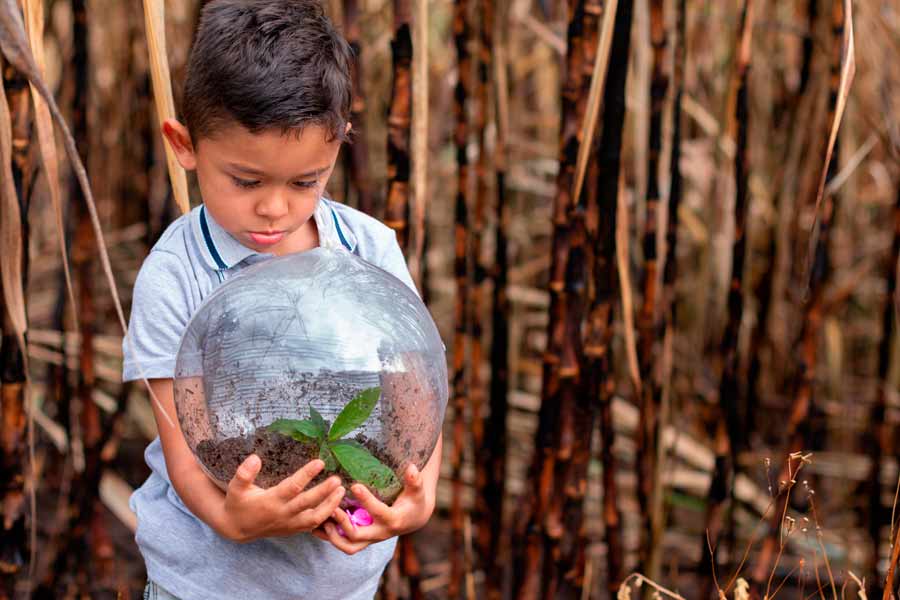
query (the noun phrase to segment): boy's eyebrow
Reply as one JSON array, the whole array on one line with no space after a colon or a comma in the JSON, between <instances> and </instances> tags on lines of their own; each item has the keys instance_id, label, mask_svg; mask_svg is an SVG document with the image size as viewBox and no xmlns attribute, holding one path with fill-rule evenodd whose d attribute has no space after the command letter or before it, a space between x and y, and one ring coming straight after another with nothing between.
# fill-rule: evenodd
<instances>
[{"instance_id":1,"label":"boy's eyebrow","mask_svg":"<svg viewBox=\"0 0 900 600\"><path fill-rule=\"evenodd\" d=\"M232 169L248 175L257 176L265 176L266 173L252 167L235 163L227 163L227 166ZM328 167L323 167L299 174L290 179L303 179L317 177L322 173L328 170Z\"/></svg>"}]
</instances>

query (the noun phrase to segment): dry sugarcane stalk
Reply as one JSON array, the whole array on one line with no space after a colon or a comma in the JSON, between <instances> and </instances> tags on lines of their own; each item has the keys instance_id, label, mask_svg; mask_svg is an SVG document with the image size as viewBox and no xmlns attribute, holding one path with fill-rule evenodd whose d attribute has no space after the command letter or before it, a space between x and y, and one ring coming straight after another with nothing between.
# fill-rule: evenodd
<instances>
[{"instance_id":1,"label":"dry sugarcane stalk","mask_svg":"<svg viewBox=\"0 0 900 600\"><path fill-rule=\"evenodd\" d=\"M766 255L771 258L772 265L764 270L753 290L758 306L756 318L753 322L748 353L749 363L747 374L746 399L742 415L746 422L748 431L755 430L756 411L760 398L759 382L762 371L761 356L766 345L772 346L768 335L773 305L773 297L777 264L779 237L777 231L786 224L774 226L769 238ZM773 185L776 195L774 202L777 214L782 214L791 200L788 196L786 186L788 175L786 166L790 161L795 148L804 134L797 125L797 118L800 111L801 102L807 96L813 52L813 34L818 15L818 0L807 0L806 11L807 31L802 44L802 54L799 87L789 100L789 105L785 122L789 124L784 141L784 149L779 170L776 175L776 181Z\"/></svg>"},{"instance_id":2,"label":"dry sugarcane stalk","mask_svg":"<svg viewBox=\"0 0 900 600\"><path fill-rule=\"evenodd\" d=\"M81 443L84 459L84 467L76 470L69 498L67 535L64 535L63 552L56 558L56 573L74 572L82 574L86 580L113 552L109 537L99 519L99 477L101 428L100 411L92 396L92 391L96 383L93 336L97 316L94 287L92 283L95 251L90 216L79 201L79 206L73 252L73 262L79 282L80 340L78 379L75 401L69 414L73 437ZM74 73L73 132L77 144L83 148L88 149L88 101L89 74L87 9L85 0L74 0L73 5L73 69ZM85 534L91 532L91 544L86 546Z\"/></svg>"},{"instance_id":3,"label":"dry sugarcane stalk","mask_svg":"<svg viewBox=\"0 0 900 600\"><path fill-rule=\"evenodd\" d=\"M661 380L657 383L661 400L658 419L659 429L667 427L667 407L672 402L670 380L672 368L672 343L676 321L676 309L675 286L678 270L677 258L678 220L682 197L681 147L682 135L682 101L684 93L684 76L686 57L686 0L676 0L676 20L674 40L673 64L672 141L669 169L670 173L669 203L665 233L665 252L660 303L660 319L658 330L664 332L660 359L662 363ZM651 493L649 538L656 541L651 542L646 560L646 572L653 580L659 576L662 547L661 541L665 524L662 477L665 448L657 439L656 447L655 470L653 476L654 488Z\"/></svg>"},{"instance_id":4,"label":"dry sugarcane stalk","mask_svg":"<svg viewBox=\"0 0 900 600\"><path fill-rule=\"evenodd\" d=\"M771 320L777 308L777 299L783 296L781 278L786 271L792 210L797 165L806 143L809 127L805 126L804 108L814 99L809 85L813 54L813 37L819 12L819 0L807 0L805 13L807 29L803 40L799 87L790 99L785 122L789 124L783 141L784 149L773 185L776 195L774 202L778 219L773 229L767 249L767 255L772 257L770 268L765 269L753 291L759 306L750 337L749 362L747 373L747 396L743 412L748 430L755 430L756 409L761 398L760 379L763 369L761 360L764 346L771 348L770 368L779 363L776 357L776 345L769 334L772 328Z\"/></svg>"},{"instance_id":5,"label":"dry sugarcane stalk","mask_svg":"<svg viewBox=\"0 0 900 600\"><path fill-rule=\"evenodd\" d=\"M393 73L392 91L388 122L388 187L384 223L395 230L400 247L406 250L409 237L408 229L410 158L409 154L411 102L411 72L412 52L411 25L412 0L394 0L394 36L391 42Z\"/></svg>"},{"instance_id":6,"label":"dry sugarcane stalk","mask_svg":"<svg viewBox=\"0 0 900 600\"><path fill-rule=\"evenodd\" d=\"M836 202L833 194L822 198L822 213L812 262L807 272L810 279L801 284L810 291L804 305L804 317L800 345L800 362L793 402L786 432L786 455L799 452L807 441L808 419L813 403L813 384L815 378L819 327L823 318L823 292L824 284L829 275L830 265L828 242ZM832 28L834 40L831 65L831 78L829 88L829 135L823 158L824 172L815 196L808 204L814 206L819 203L826 180L836 169L833 150L854 69L852 19L849 0L832 0ZM772 516L772 520L753 574L753 584L758 592L767 579L776 548L786 497L781 497ZM789 481L789 473L783 469L776 481ZM790 464L789 459L785 464L785 470Z\"/></svg>"},{"instance_id":7,"label":"dry sugarcane stalk","mask_svg":"<svg viewBox=\"0 0 900 600\"><path fill-rule=\"evenodd\" d=\"M470 401L472 426L472 443L474 448L501 454L492 456L493 460L502 459L502 451L506 445L487 447L499 443L491 438L498 434L496 428L505 428L505 420L489 422L484 410L487 392L482 371L483 360L485 284L489 269L484 259L481 242L485 235L487 212L491 204L489 174L491 162L487 136L487 131L491 110L492 54L494 50L495 18L494 2L485 1L478 4L477 12L480 16L477 48L474 128L477 133L478 157L475 169L475 198L472 227L471 252L473 259L473 284L470 290L470 309L469 322L471 330ZM494 497L490 499L486 489L492 477L489 471L494 467L493 461L479 460L475 463L476 493L475 497L474 516L478 524L476 542L481 564L496 563L497 557L492 555L492 546L496 550L496 541L502 530L493 528L493 523L503 518L501 514L494 516L489 501L493 500L502 514L502 480L495 483ZM488 585L500 585L502 580ZM501 417L506 411L501 408Z\"/></svg>"},{"instance_id":8,"label":"dry sugarcane stalk","mask_svg":"<svg viewBox=\"0 0 900 600\"><path fill-rule=\"evenodd\" d=\"M469 129L466 101L471 96L472 88L471 58L468 47L470 37L469 14L469 4L467 0L456 0L454 7L453 31L457 58L458 80L456 86L454 110L455 121L454 142L456 147L457 181L455 216L455 251L454 268L455 282L454 325L455 329L452 358L452 402L454 410L453 441L450 458L453 490L450 513L452 536L450 555L451 570L448 586L448 596L453 599L458 598L462 588L464 564L463 548L464 544L463 528L464 524L462 466L465 438L465 418L467 410L467 382L466 355L468 333L467 312L465 308L468 291L469 276L467 254L469 245L468 224L468 196L471 183L471 174L467 156Z\"/></svg>"},{"instance_id":9,"label":"dry sugarcane stalk","mask_svg":"<svg viewBox=\"0 0 900 600\"><path fill-rule=\"evenodd\" d=\"M509 210L506 203L506 156L509 133L509 104L506 56L506 42L503 38L507 16L505 2L498 2L492 18L493 24L492 47L495 118L497 125L497 138L494 150L494 182L496 195L494 241L493 294L491 300L491 339L490 362L491 367L490 410L483 427L488 434L481 454L487 463L487 475L482 492L486 505L491 508L479 526L479 540L485 572L485 590L488 600L500 600L503 592L504 568L507 537L503 519L507 440L506 421L508 412L509 378L509 314L510 306L506 288L508 279L507 231L509 227ZM486 12L493 6L487 1L484 5Z\"/></svg>"},{"instance_id":10,"label":"dry sugarcane stalk","mask_svg":"<svg viewBox=\"0 0 900 600\"><path fill-rule=\"evenodd\" d=\"M33 425L27 405L27 359L22 349L25 331L24 266L27 228L26 219L19 209L19 197L27 198L31 168L27 154L30 117L27 86L13 69L6 69L0 84L0 160L2 164L3 208L0 214L2 233L0 240L3 294L0 298L0 332L0 404L2 411L0 418L0 481L4 482L0 491L2 522L0 540L0 594L10 598L16 596L16 584L30 552L29 566L33 569L36 546L33 525L30 541L26 530L26 510L28 506L27 479L27 464L34 466L27 449L33 445L30 429ZM5 88L11 86L8 97ZM31 519L36 518L32 509Z\"/></svg>"},{"instance_id":11,"label":"dry sugarcane stalk","mask_svg":"<svg viewBox=\"0 0 900 600\"><path fill-rule=\"evenodd\" d=\"M724 363L719 389L719 405L715 443L716 449L716 463L708 494L705 530L702 538L701 569L705 576L706 595L713 589L713 570L717 569L716 552L722 528L724 504L730 496L736 452L741 442L737 411L740 392L738 382L738 341L744 308L743 289L745 262L747 215L749 204L749 160L747 154L748 132L748 77L754 16L754 0L745 0L742 11L739 37L732 82L734 103L729 109L731 127L730 136L736 135L736 149L734 163L735 190L734 219L734 236L732 246L731 280L727 298L727 319L720 350Z\"/></svg>"},{"instance_id":12,"label":"dry sugarcane stalk","mask_svg":"<svg viewBox=\"0 0 900 600\"><path fill-rule=\"evenodd\" d=\"M897 291L897 265L900 258L900 185L898 185L897 197L893 209L893 239L890 253L886 258L885 264L886 296L882 316L882 336L878 348L878 373L879 385L878 394L869 416L870 432L866 437L871 464L869 473L867 495L869 499L868 514L868 523L872 546L872 571L876 585L873 597L878 598L881 581L878 568L880 554L882 526L886 520L886 512L881 500L882 487L880 477L884 458L892 455L893 445L890 438L890 427L885 421L885 417L890 385L888 374L891 362L891 353L896 327L894 298Z\"/></svg>"},{"instance_id":13,"label":"dry sugarcane stalk","mask_svg":"<svg viewBox=\"0 0 900 600\"><path fill-rule=\"evenodd\" d=\"M164 120L176 117L166 48L165 29L165 0L144 0L143 4L153 87L160 130ZM164 145L169 175L176 203L183 214L190 211L186 174L176 159L175 155L167 140L164 140Z\"/></svg>"},{"instance_id":14,"label":"dry sugarcane stalk","mask_svg":"<svg viewBox=\"0 0 900 600\"><path fill-rule=\"evenodd\" d=\"M652 519L653 491L657 470L656 460L659 441L659 404L661 397L661 388L654 374L656 338L660 330L657 293L658 251L657 235L660 198L659 172L662 143L663 110L668 88L668 77L665 71L667 37L663 0L650 0L650 28L653 62L650 86L650 120L648 146L646 214L644 221L643 242L644 262L643 301L638 320L640 378L643 383L640 400L642 424L638 431L639 499L644 520L644 531L641 548L642 564L646 565L651 551L659 542L653 535Z\"/></svg>"},{"instance_id":15,"label":"dry sugarcane stalk","mask_svg":"<svg viewBox=\"0 0 900 600\"><path fill-rule=\"evenodd\" d=\"M596 181L599 221L600 225L591 244L594 254L593 276L595 289L589 314L585 347L588 374L584 395L599 406L601 442L601 460L603 467L603 513L607 550L607 592L615 596L623 576L623 552L621 522L618 505L616 483L616 462L612 451L614 440L611 405L615 382L612 366L611 349L614 306L619 284L616 266L616 230L618 203L623 201L621 174L622 133L625 119L625 86L627 78L633 11L633 1L626 0L618 4L611 53L623 59L610 65L604 96L603 126L599 149L598 174Z\"/></svg>"},{"instance_id":16,"label":"dry sugarcane stalk","mask_svg":"<svg viewBox=\"0 0 900 600\"><path fill-rule=\"evenodd\" d=\"M371 179L369 171L369 157L367 144L365 123L366 97L363 85L364 79L362 69L362 48L360 42L359 5L358 0L346 0L344 4L344 34L352 50L354 59L351 65L351 77L353 84L353 97L351 105L351 120L354 140L344 152L344 163L356 191L356 207L370 216L375 214L374 198L371 187Z\"/></svg>"},{"instance_id":17,"label":"dry sugarcane stalk","mask_svg":"<svg viewBox=\"0 0 900 600\"><path fill-rule=\"evenodd\" d=\"M414 0L415 13L412 21L414 39L410 39L410 8L408 0L395 2L394 91L391 113L393 119L395 110L403 101L401 97L406 93L405 122L403 127L389 127L389 156L398 173L406 171L406 181L401 185L394 176L389 180L388 212L393 205L391 199L398 200L402 192L403 212L410 212L406 206L409 190L409 142L411 136L415 158L415 178L412 227L397 230L398 241L408 257L409 269L417 288L422 289L422 265L425 231L426 171L428 162L427 145L428 113L428 65L427 0ZM420 566L411 534L400 537L397 549L401 573L407 577L411 597L415 600L422 598ZM406 145L395 148L397 138L404 140ZM396 86L406 78L402 89ZM412 92L412 107L409 98L410 88ZM411 122L409 115L411 107L413 112ZM410 137L410 121L413 131Z\"/></svg>"},{"instance_id":18,"label":"dry sugarcane stalk","mask_svg":"<svg viewBox=\"0 0 900 600\"><path fill-rule=\"evenodd\" d=\"M687 31L686 0L677 0L673 71L673 79L674 95L672 109L672 149L669 167L670 172L669 205L666 228L666 253L663 272L662 315L666 325L674 327L676 323L676 304L675 285L678 273L677 251L678 245L678 226L679 212L683 195L683 177L681 168L682 144L682 101L684 96Z\"/></svg>"},{"instance_id":19,"label":"dry sugarcane stalk","mask_svg":"<svg viewBox=\"0 0 900 600\"><path fill-rule=\"evenodd\" d=\"M506 199L506 172L509 106L505 41L502 37L506 24L505 2L498 2L494 13L492 60L493 64L497 134L494 158L495 190L495 259L492 273L493 285L492 298L490 363L491 367L489 413L485 421L485 430L491 433L485 439L481 453L487 463L486 476L482 492L487 512L479 527L479 542L485 574L485 592L488 600L501 600L503 588L506 538L504 531L504 494L506 479L507 424L509 384L509 325L510 307L507 291L508 272L507 235L509 224L509 211Z\"/></svg>"},{"instance_id":20,"label":"dry sugarcane stalk","mask_svg":"<svg viewBox=\"0 0 900 600\"><path fill-rule=\"evenodd\" d=\"M576 392L579 380L582 355L580 328L583 317L585 222L583 210L573 211L576 200L571 193L578 148L578 134L582 116L578 114L578 100L582 87L583 67L582 36L584 0L576 0L569 3L566 68L562 91L559 165L553 212L552 260L549 286L550 304L546 346L543 357L541 403L526 502L526 531L522 532L519 550L524 550L524 566L515 569L515 589L519 598L553 597L558 582L556 577L558 545L564 526L562 520L562 481L556 470L556 460L570 462L574 433ZM572 222L574 212L580 212L578 224Z\"/></svg>"},{"instance_id":21,"label":"dry sugarcane stalk","mask_svg":"<svg viewBox=\"0 0 900 600\"><path fill-rule=\"evenodd\" d=\"M472 125L477 133L479 155L475 167L476 191L472 226L471 251L474 267L473 284L470 289L469 316L471 348L470 385L471 437L473 448L485 447L485 418L484 409L486 393L482 371L483 355L485 283L488 268L483 262L481 241L485 235L486 217L489 201L488 171L490 164L486 132L490 110L491 54L493 50L494 16L493 4L490 0L477 3L477 12L481 17L478 29L475 112ZM476 535L477 558L482 564L490 559L489 550L491 538L498 534L490 529L490 510L485 492L489 475L488 470L490 466L487 461L477 460L474 465L476 492L473 516L477 524ZM494 431L488 430L488 435L493 435Z\"/></svg>"},{"instance_id":22,"label":"dry sugarcane stalk","mask_svg":"<svg viewBox=\"0 0 900 600\"><path fill-rule=\"evenodd\" d=\"M428 0L414 0L412 79L412 133L411 138L412 148L413 186L412 205L410 210L411 220L409 266L413 279L419 289L423 289L423 263L426 232L427 186L427 173L429 161L428 146L429 112L429 55L428 51L429 37Z\"/></svg>"},{"instance_id":23,"label":"dry sugarcane stalk","mask_svg":"<svg viewBox=\"0 0 900 600\"><path fill-rule=\"evenodd\" d=\"M562 500L562 534L555 557L558 594L562 597L579 598L585 590L588 540L585 502L588 466L591 459L591 441L596 421L596 398L586 393L587 359L581 346L586 342L582 338L579 342L579 376L576 394L572 409L572 435L561 432L561 440L570 445L571 449L561 444L558 459L558 483L555 506ZM605 80L617 3L586 0L582 16L582 81L577 113L581 118L579 157L584 156L584 145L588 145L586 169L579 172L577 163L575 178L586 175L594 182L598 172L597 156L598 146L595 130L602 104L602 87L598 80ZM570 215L573 242L567 274L572 322L576 317L583 323L591 297L590 277L596 262L592 244L598 223L597 189L594 185L580 186L577 179L573 188L582 190L581 195L572 199L576 204ZM577 327L574 336L581 338L581 332Z\"/></svg>"}]
</instances>

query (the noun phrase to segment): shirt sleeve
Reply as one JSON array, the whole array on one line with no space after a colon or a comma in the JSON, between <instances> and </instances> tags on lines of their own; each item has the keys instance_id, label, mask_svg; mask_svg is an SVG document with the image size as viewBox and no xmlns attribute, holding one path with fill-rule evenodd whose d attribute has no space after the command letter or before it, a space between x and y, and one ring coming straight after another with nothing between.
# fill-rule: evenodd
<instances>
[{"instance_id":1,"label":"shirt sleeve","mask_svg":"<svg viewBox=\"0 0 900 600\"><path fill-rule=\"evenodd\" d=\"M380 258L375 264L399 279L417 294L421 297L410 274L405 257L396 239L396 236L393 230L386 228L387 233L382 244L383 250Z\"/></svg>"},{"instance_id":2,"label":"shirt sleeve","mask_svg":"<svg viewBox=\"0 0 900 600\"><path fill-rule=\"evenodd\" d=\"M191 312L191 282L183 261L177 256L166 251L154 250L146 259L139 272L134 287L128 333L123 341L123 382L143 378L173 378L176 358L182 336L187 326Z\"/></svg>"}]
</instances>

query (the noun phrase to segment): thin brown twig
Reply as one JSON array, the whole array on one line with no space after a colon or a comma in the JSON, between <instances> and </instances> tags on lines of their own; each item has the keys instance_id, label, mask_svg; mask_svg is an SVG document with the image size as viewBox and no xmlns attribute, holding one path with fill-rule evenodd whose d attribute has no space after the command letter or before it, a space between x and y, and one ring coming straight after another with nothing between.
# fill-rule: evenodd
<instances>
[{"instance_id":1,"label":"thin brown twig","mask_svg":"<svg viewBox=\"0 0 900 600\"><path fill-rule=\"evenodd\" d=\"M820 524L817 513L815 502L813 497L811 494L809 501L813 514L814 523L816 528L816 536L817 542L823 554L823 558L826 568L833 594L836 598L837 596L836 588L833 574L827 554L826 550L822 541L821 530Z\"/></svg>"},{"instance_id":2,"label":"thin brown twig","mask_svg":"<svg viewBox=\"0 0 900 600\"><path fill-rule=\"evenodd\" d=\"M772 600L778 593L786 583L793 575L797 570L804 565L802 558L799 563L785 575L781 582L775 590L771 595L772 596L767 596L767 600Z\"/></svg>"},{"instance_id":3,"label":"thin brown twig","mask_svg":"<svg viewBox=\"0 0 900 600\"><path fill-rule=\"evenodd\" d=\"M710 559L711 565L711 572L715 588L719 593L721 598L724 594L723 590L720 587L718 581L716 572L715 555L713 551L709 534L709 530L707 528L706 533L706 541L709 552Z\"/></svg>"}]
</instances>

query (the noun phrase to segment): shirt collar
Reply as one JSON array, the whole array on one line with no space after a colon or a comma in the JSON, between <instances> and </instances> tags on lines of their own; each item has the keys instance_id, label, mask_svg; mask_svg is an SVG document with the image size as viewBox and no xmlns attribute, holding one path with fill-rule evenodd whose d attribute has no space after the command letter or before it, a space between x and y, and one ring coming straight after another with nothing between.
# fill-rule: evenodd
<instances>
[{"instance_id":1,"label":"shirt collar","mask_svg":"<svg viewBox=\"0 0 900 600\"><path fill-rule=\"evenodd\" d=\"M336 204L329 199L322 197L316 208L315 217L319 235L320 246L333 248L342 247L354 253L357 243L357 239L352 230L346 223L339 213L340 211L335 208Z\"/></svg>"},{"instance_id":2,"label":"shirt collar","mask_svg":"<svg viewBox=\"0 0 900 600\"><path fill-rule=\"evenodd\" d=\"M193 232L202 256L210 268L218 271L230 269L251 256L268 257L272 254L258 252L243 245L220 226L202 204L192 211L191 220ZM352 253L355 249L358 240L332 205L330 200L321 197L313 214L317 228L320 246L328 248L344 247Z\"/></svg>"}]
</instances>

